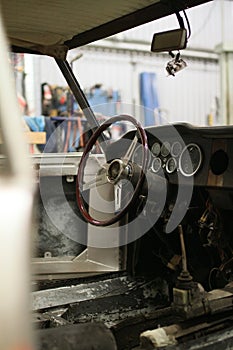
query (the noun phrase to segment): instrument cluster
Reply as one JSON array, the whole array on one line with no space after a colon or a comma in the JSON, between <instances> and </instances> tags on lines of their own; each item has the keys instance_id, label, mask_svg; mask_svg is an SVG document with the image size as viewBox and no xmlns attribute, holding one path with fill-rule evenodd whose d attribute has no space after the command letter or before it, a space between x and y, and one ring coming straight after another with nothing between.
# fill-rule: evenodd
<instances>
[{"instance_id":1,"label":"instrument cluster","mask_svg":"<svg viewBox=\"0 0 233 350\"><path fill-rule=\"evenodd\" d=\"M154 173L158 173L163 170L168 174L172 174L178 171L184 176L188 177L194 175L198 171L201 166L203 158L201 148L195 143L190 143L186 145L182 145L179 141L170 142L166 141L162 143L156 142L153 143L149 153L149 167ZM141 144L135 149L132 160L136 163L140 165L142 152L141 151Z\"/></svg>"}]
</instances>

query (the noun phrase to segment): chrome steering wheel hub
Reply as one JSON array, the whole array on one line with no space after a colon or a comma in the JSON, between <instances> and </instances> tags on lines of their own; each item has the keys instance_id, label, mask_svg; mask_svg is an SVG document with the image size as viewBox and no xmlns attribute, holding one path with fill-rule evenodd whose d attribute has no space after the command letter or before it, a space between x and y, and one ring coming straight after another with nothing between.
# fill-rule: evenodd
<instances>
[{"instance_id":1,"label":"chrome steering wheel hub","mask_svg":"<svg viewBox=\"0 0 233 350\"><path fill-rule=\"evenodd\" d=\"M107 178L109 183L115 184L120 180L125 179L129 179L132 175L132 169L130 165L130 164L124 162L123 160L119 159L114 159L110 164L107 173Z\"/></svg>"}]
</instances>

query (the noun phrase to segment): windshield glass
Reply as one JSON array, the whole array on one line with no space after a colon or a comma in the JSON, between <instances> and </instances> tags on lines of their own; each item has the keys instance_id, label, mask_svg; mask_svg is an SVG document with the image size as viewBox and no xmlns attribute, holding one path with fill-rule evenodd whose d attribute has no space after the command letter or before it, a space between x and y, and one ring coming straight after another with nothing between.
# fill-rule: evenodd
<instances>
[{"instance_id":1,"label":"windshield glass","mask_svg":"<svg viewBox=\"0 0 233 350\"><path fill-rule=\"evenodd\" d=\"M232 32L229 28L233 11L233 4L229 1L214 1L186 11L190 25L191 34L185 50L179 51L185 68L174 76L168 76L167 65L173 58L167 53L150 53L150 44L154 33L179 28L175 14L116 35L70 51L67 59L93 110L96 118L100 124L111 116L119 114L131 114L144 126L159 125L168 123L185 122L195 125L208 126L231 124L230 84L225 73L231 71L230 62L230 50L225 44L233 41ZM23 116L23 122L28 131L46 134L37 134L32 152L44 152L44 137L47 141L56 129L56 135L50 147L46 147L46 152L71 152L82 151L91 134L89 122L71 92L54 59L44 56L16 54L12 54L12 64L14 68L18 99ZM115 140L131 128L123 123L118 123L106 132L106 137Z\"/></svg>"}]
</instances>

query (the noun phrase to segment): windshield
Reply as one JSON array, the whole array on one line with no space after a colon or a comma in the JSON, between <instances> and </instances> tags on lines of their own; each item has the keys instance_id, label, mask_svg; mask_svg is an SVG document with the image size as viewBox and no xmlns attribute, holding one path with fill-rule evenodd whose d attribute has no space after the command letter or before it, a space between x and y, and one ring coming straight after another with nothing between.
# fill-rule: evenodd
<instances>
[{"instance_id":1,"label":"windshield","mask_svg":"<svg viewBox=\"0 0 233 350\"><path fill-rule=\"evenodd\" d=\"M230 86L223 70L231 69L227 65L229 50L224 48L224 44L233 41L232 33L229 29L233 12L233 4L229 1L215 1L186 11L191 29L191 33L186 49L180 52L182 59L185 63L185 69L174 76L168 76L166 66L172 59L168 53L150 53L150 44L154 33L178 28L177 17L173 15L141 26L116 35L70 51L67 59L78 81L82 88L99 124L112 116L119 114L129 114L135 117L144 126L160 125L169 123L186 122L194 125L209 126L230 124L231 113L229 100ZM46 152L74 152L82 150L90 136L92 127L88 121L85 114L73 96L54 59L44 56L25 54L12 54L12 63L14 67L18 99L23 115L23 120L27 129L34 132L45 132L47 136L38 134L38 143L33 152L44 152L43 137L49 138L56 129L56 135L52 143L46 148ZM131 127L122 123L118 123L106 132L106 137L115 140L127 131Z\"/></svg>"}]
</instances>

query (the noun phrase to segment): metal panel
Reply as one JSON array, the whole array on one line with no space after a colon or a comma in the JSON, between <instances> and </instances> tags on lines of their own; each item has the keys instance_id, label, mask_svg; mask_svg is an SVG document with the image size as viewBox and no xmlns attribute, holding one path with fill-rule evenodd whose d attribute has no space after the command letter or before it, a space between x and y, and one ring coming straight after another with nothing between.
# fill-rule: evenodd
<instances>
[{"instance_id":1,"label":"metal panel","mask_svg":"<svg viewBox=\"0 0 233 350\"><path fill-rule=\"evenodd\" d=\"M97 249L96 239L98 228L94 228L90 225L78 220L74 226L72 223L72 210L61 208L67 199L64 194L60 192L56 186L58 177L65 176L69 178L70 185L73 187L69 189L69 209L72 204L71 192L75 190L75 177L81 156L81 153L73 153L68 155L56 154L52 154L36 155L32 157L33 168L40 174L40 193L44 208L40 207L39 214L39 227L37 240L38 244L37 250L40 254L44 252L44 242L46 242L45 247L48 251L44 253L44 258L40 257L34 258L32 264L33 274L39 279L49 275L65 275L76 274L76 277L82 275L104 272L109 272L118 271L124 267L124 258L122 252L118 246L112 246L108 249L100 242ZM99 164L104 161L103 155L93 155L89 157L89 163L86 172L86 180L93 177L96 173L96 165L99 169ZM55 225L59 220L60 214L50 201L51 198L59 198L60 209L63 214L62 220L65 225L64 229ZM68 221L69 227L69 231L75 235L71 238L67 233L66 219ZM87 243L87 247L83 252L83 239L79 239L82 235ZM115 233L118 237L119 232L119 228L116 223L115 229ZM98 240L103 236L106 231L103 231ZM71 254L77 254L77 256L71 256ZM0 159L4 163L4 158ZM44 209L47 214L45 216ZM105 247L103 255L103 247Z\"/></svg>"},{"instance_id":2,"label":"metal panel","mask_svg":"<svg viewBox=\"0 0 233 350\"><path fill-rule=\"evenodd\" d=\"M123 294L136 287L138 287L136 282L124 276L122 277L111 278L101 281L93 282L82 284L75 285L53 289L42 290L36 291L32 293L32 311L46 309L49 307L55 307L65 305L72 303L77 303L85 301L109 296L110 295L119 295L119 292Z\"/></svg>"}]
</instances>

